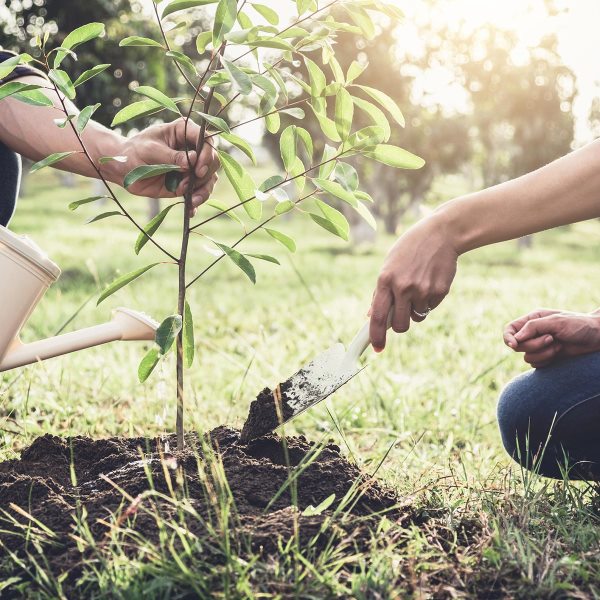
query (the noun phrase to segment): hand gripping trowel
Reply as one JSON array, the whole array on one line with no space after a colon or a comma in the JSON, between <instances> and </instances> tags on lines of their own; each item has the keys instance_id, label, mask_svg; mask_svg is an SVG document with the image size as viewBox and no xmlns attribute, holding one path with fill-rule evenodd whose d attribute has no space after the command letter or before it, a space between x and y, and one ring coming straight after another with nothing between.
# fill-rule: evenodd
<instances>
[{"instance_id":1,"label":"hand gripping trowel","mask_svg":"<svg viewBox=\"0 0 600 600\"><path fill-rule=\"evenodd\" d=\"M23 326L48 288L60 276L60 268L34 243L27 237L16 235L0 225L0 308L2 315L0 319L0 372L8 370L49 358L117 340L154 340L158 323L146 315L127 309L120 308L116 310L111 321L106 323L27 344L23 344L19 339L19 334Z\"/></svg>"},{"instance_id":2,"label":"hand gripping trowel","mask_svg":"<svg viewBox=\"0 0 600 600\"><path fill-rule=\"evenodd\" d=\"M273 389L265 388L251 404L248 418L242 430L241 440L246 441L266 434L328 397L362 370L358 360L370 344L368 321L356 335L346 350L343 344L338 343L319 355L287 380L279 384ZM388 328L391 323L388 318Z\"/></svg>"}]
</instances>

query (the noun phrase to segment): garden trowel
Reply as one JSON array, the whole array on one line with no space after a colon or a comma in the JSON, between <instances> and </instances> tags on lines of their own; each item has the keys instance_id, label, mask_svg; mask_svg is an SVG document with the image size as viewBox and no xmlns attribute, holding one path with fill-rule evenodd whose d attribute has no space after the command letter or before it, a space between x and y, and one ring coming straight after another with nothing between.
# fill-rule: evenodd
<instances>
[{"instance_id":1,"label":"garden trowel","mask_svg":"<svg viewBox=\"0 0 600 600\"><path fill-rule=\"evenodd\" d=\"M241 434L241 441L247 441L268 433L328 397L357 374L361 369L359 359L370 343L368 321L356 335L346 350L343 344L338 343L319 355L284 382L279 384L273 389L265 388L251 404L248 417Z\"/></svg>"}]
</instances>

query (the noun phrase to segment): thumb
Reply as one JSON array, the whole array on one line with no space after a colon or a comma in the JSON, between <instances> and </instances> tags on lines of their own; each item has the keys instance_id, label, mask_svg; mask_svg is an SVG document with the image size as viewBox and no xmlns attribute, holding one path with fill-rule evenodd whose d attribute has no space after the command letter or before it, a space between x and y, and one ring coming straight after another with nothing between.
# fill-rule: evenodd
<instances>
[{"instance_id":1,"label":"thumb","mask_svg":"<svg viewBox=\"0 0 600 600\"><path fill-rule=\"evenodd\" d=\"M558 324L558 319L553 315L528 321L522 328L522 329L515 334L515 339L520 343L530 339L538 337L547 334L554 334L557 332Z\"/></svg>"}]
</instances>

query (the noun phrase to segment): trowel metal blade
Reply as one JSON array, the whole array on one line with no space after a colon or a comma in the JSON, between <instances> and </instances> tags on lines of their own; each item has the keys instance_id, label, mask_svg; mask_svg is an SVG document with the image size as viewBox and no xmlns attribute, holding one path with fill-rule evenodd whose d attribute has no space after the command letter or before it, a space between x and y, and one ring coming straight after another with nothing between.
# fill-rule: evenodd
<instances>
[{"instance_id":1,"label":"trowel metal blade","mask_svg":"<svg viewBox=\"0 0 600 600\"><path fill-rule=\"evenodd\" d=\"M285 382L278 386L281 392L282 404L292 410L291 414L285 416L283 424L331 395L356 375L360 370L357 365L344 365L345 349L342 343L335 345L319 355Z\"/></svg>"},{"instance_id":2,"label":"trowel metal blade","mask_svg":"<svg viewBox=\"0 0 600 600\"><path fill-rule=\"evenodd\" d=\"M247 441L269 433L326 398L355 376L360 370L359 365L346 360L346 352L343 344L336 344L318 356L283 383L278 384L274 389L267 388L251 403L248 417L241 433L241 441Z\"/></svg>"}]
</instances>

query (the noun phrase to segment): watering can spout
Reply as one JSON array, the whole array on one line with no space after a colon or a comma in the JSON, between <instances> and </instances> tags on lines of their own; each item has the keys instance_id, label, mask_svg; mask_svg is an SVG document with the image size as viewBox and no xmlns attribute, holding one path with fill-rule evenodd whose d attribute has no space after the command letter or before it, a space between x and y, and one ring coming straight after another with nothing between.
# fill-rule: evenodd
<instances>
[{"instance_id":1,"label":"watering can spout","mask_svg":"<svg viewBox=\"0 0 600 600\"><path fill-rule=\"evenodd\" d=\"M154 340L158 323L146 315L129 309L120 308L114 311L111 321L77 331L26 344L22 344L17 337L9 347L0 364L0 372L5 371L50 358L91 347L118 340L129 341L149 341Z\"/></svg>"}]
</instances>

